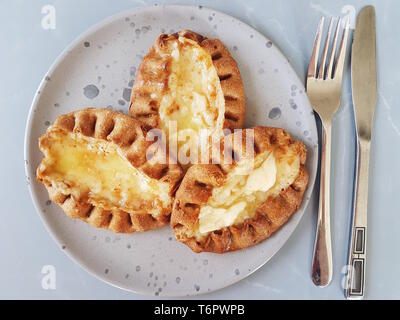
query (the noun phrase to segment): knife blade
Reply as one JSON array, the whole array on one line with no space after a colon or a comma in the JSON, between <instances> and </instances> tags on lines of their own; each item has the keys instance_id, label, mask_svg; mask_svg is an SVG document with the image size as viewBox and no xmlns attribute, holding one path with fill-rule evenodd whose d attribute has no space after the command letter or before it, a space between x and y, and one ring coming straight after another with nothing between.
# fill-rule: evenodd
<instances>
[{"instance_id":1,"label":"knife blade","mask_svg":"<svg viewBox=\"0 0 400 320\"><path fill-rule=\"evenodd\" d=\"M370 139L371 135L373 116L376 103L377 89L376 64L376 33L375 10L373 6L367 6L361 10L358 17L353 39L351 71L352 79L352 89L353 99L356 116L357 131L360 139Z\"/></svg>"},{"instance_id":2,"label":"knife blade","mask_svg":"<svg viewBox=\"0 0 400 320\"><path fill-rule=\"evenodd\" d=\"M376 21L375 10L373 6L366 6L359 13L353 38L351 70L353 103L355 114L357 137L356 163L355 170L356 173L353 193L352 224L349 248L347 276L345 286L345 295L347 299L362 299L365 294L365 278L367 251L367 235L368 191L369 170L370 148L374 111L376 105L377 89L376 62Z\"/></svg>"}]
</instances>

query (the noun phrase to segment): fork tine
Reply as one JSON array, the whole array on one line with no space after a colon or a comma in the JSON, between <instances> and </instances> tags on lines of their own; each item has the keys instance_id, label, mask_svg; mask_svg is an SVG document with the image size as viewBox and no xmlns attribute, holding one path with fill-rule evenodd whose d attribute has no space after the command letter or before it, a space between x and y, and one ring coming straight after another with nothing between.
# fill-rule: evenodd
<instances>
[{"instance_id":1,"label":"fork tine","mask_svg":"<svg viewBox=\"0 0 400 320\"><path fill-rule=\"evenodd\" d=\"M327 79L328 77L332 79L333 79L333 75L334 76L332 71L333 69L333 64L335 59L337 42L340 28L341 22L342 21L341 18L339 18L337 24L335 33L332 45L332 47L329 61L327 75Z\"/></svg>"},{"instance_id":2,"label":"fork tine","mask_svg":"<svg viewBox=\"0 0 400 320\"><path fill-rule=\"evenodd\" d=\"M347 47L347 42L349 30L349 26L350 22L348 17L347 19L343 33L339 49L339 52L334 74L333 77L336 77L336 74L341 79L342 77L345 59Z\"/></svg>"},{"instance_id":3,"label":"fork tine","mask_svg":"<svg viewBox=\"0 0 400 320\"><path fill-rule=\"evenodd\" d=\"M330 22L327 35L326 34L326 38L323 51L322 59L320 65L318 78L320 79L324 79L325 75L325 70L327 54L329 46L332 28L333 20L333 16L330 21Z\"/></svg>"},{"instance_id":4,"label":"fork tine","mask_svg":"<svg viewBox=\"0 0 400 320\"><path fill-rule=\"evenodd\" d=\"M308 72L308 77L316 77L317 73L317 66L319 54L319 50L320 46L324 22L324 17L322 17L320 21L315 40L312 55L310 61Z\"/></svg>"}]
</instances>

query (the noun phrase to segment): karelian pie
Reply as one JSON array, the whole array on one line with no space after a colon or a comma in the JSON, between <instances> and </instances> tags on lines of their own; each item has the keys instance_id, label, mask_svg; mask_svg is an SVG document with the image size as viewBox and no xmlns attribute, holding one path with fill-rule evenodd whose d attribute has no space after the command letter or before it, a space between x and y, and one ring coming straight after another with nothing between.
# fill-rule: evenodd
<instances>
[{"instance_id":1,"label":"karelian pie","mask_svg":"<svg viewBox=\"0 0 400 320\"><path fill-rule=\"evenodd\" d=\"M223 129L241 128L244 124L245 112L245 97L243 84L237 64L221 41L217 39L208 39L192 31L186 30L169 35L161 33L143 60L138 70L131 95L130 108L131 115L145 123L148 128L158 128L164 131L167 141L171 142L171 134L177 135L175 146L176 151L186 155L190 154L189 148L198 148L199 144L198 138L200 130L207 129L206 136L211 137L216 137L215 142L223 136ZM183 164L182 159L178 155L178 161ZM192 163L197 159L190 158Z\"/></svg>"},{"instance_id":2,"label":"karelian pie","mask_svg":"<svg viewBox=\"0 0 400 320\"><path fill-rule=\"evenodd\" d=\"M51 200L58 204L69 217L80 219L94 226L125 233L154 229L168 223L173 201L172 196L183 175L180 165L161 164L163 155L161 149L153 151L153 158L146 160L146 153L151 143L145 140L146 131L142 127L140 122L127 115L109 110L89 108L60 116L39 140L40 149L44 156L37 170L37 179L44 184L48 191Z\"/></svg>"},{"instance_id":3,"label":"karelian pie","mask_svg":"<svg viewBox=\"0 0 400 320\"><path fill-rule=\"evenodd\" d=\"M178 240L188 245L193 251L198 252L206 251L220 253L241 249L254 245L267 238L285 224L288 220L299 208L308 182L308 175L305 168L306 154L305 146L299 141L295 141L283 129L275 128L256 127L227 135L220 143L220 160L215 164L201 164L190 166L176 194L171 217L171 225ZM249 144L253 148L254 154L246 153ZM227 154L233 159L230 164L227 158ZM254 140L246 138L253 133Z\"/></svg>"}]
</instances>

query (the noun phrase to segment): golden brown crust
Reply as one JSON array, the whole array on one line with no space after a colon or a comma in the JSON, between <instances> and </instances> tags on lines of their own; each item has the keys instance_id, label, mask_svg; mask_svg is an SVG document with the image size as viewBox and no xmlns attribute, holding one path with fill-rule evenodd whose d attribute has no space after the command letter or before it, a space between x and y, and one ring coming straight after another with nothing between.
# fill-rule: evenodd
<instances>
[{"instance_id":1,"label":"golden brown crust","mask_svg":"<svg viewBox=\"0 0 400 320\"><path fill-rule=\"evenodd\" d=\"M46 149L51 142L50 136L52 132L58 131L79 133L86 137L96 138L115 144L130 163L136 168L152 178L169 184L171 197L172 197L183 175L182 170L178 164L152 164L146 161L146 150L152 143L145 140L146 133L140 122L127 115L106 109L88 108L60 116L55 122L39 140L39 145L42 152ZM69 217L80 219L95 226L118 232L128 233L136 231L143 231L156 228L168 223L171 208L166 208L156 219L143 208L141 212L128 213L118 209L112 210L105 210L90 204L85 197L77 198L70 194L66 194L53 187L47 176L41 170L39 165L37 172L37 179L44 184L49 193L50 199L59 205ZM162 157L161 148L155 157Z\"/></svg>"},{"instance_id":2,"label":"golden brown crust","mask_svg":"<svg viewBox=\"0 0 400 320\"><path fill-rule=\"evenodd\" d=\"M195 165L189 168L176 194L171 217L171 225L178 240L188 245L193 251L198 252L206 251L220 253L241 249L254 245L269 237L283 225L298 210L308 183L308 175L305 169L306 153L305 146L299 141L293 141L289 134L282 129L276 128L254 127L254 143L255 155L273 149L283 151L289 145L295 148L296 152L300 157L300 171L297 177L291 185L276 195L270 195L263 204L257 208L255 216L246 220L242 223L211 232L206 236L198 240L193 236L188 236L187 231L192 229L197 222L201 206L206 204L212 193L213 188L222 186L228 173L236 161L234 160L232 165L228 164L221 164ZM240 150L234 142L232 148L237 161L245 157L244 150ZM247 128L242 136L244 142L246 135L250 132Z\"/></svg>"},{"instance_id":3,"label":"golden brown crust","mask_svg":"<svg viewBox=\"0 0 400 320\"><path fill-rule=\"evenodd\" d=\"M225 99L225 116L223 128L233 129L242 127L245 119L245 96L244 89L240 73L237 64L221 41L217 39L208 39L194 32L187 30L169 35L165 34L161 34L157 39L150 50L144 58L138 69L131 96L130 107L130 111L131 115L145 123L148 128L155 128L160 127L158 109L163 95L166 91L168 87L169 67L170 53L167 49L167 41L173 39L177 39L181 36L197 42L204 50L210 54L215 68L220 79L221 86Z\"/></svg>"}]
</instances>

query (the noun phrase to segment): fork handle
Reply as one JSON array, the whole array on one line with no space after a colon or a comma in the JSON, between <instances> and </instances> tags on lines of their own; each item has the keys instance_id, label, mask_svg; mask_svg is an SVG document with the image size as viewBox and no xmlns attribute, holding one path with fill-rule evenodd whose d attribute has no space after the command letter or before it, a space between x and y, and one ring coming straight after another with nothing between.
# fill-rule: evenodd
<instances>
[{"instance_id":1,"label":"fork handle","mask_svg":"<svg viewBox=\"0 0 400 320\"><path fill-rule=\"evenodd\" d=\"M331 123L322 123L322 130L321 156L320 169L320 184L319 197L318 220L313 254L312 271L312 279L315 285L320 287L324 287L328 285L332 278L332 254L331 243L330 220L330 178L331 156Z\"/></svg>"},{"instance_id":2,"label":"fork handle","mask_svg":"<svg viewBox=\"0 0 400 320\"><path fill-rule=\"evenodd\" d=\"M369 165L370 153L370 140L360 139L358 141L358 146L356 164L356 170L353 205L351 238L349 250L347 277L346 275L345 295L347 299L361 299L364 297L365 287L366 252L367 234L367 220L368 198Z\"/></svg>"}]
</instances>

